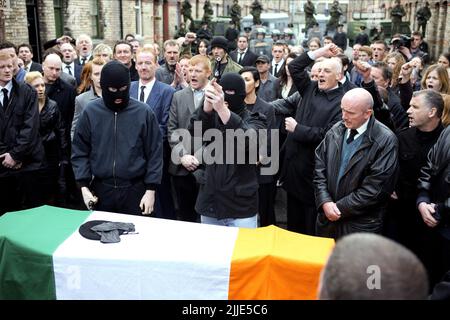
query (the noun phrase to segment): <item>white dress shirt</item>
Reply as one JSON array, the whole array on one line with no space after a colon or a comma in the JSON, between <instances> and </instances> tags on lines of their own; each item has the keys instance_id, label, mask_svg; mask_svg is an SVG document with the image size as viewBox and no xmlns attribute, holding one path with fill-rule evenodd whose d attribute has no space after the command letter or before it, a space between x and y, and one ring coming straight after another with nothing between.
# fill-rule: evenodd
<instances>
[{"instance_id":1,"label":"white dress shirt","mask_svg":"<svg viewBox=\"0 0 450 320\"><path fill-rule=\"evenodd\" d=\"M144 85L141 81L139 81L139 85L138 92L137 100L139 100L141 93L142 90L141 89L142 86L145 86L144 93L144 103L146 103L156 80L155 78L148 83Z\"/></svg>"},{"instance_id":2,"label":"white dress shirt","mask_svg":"<svg viewBox=\"0 0 450 320\"><path fill-rule=\"evenodd\" d=\"M358 133L354 136L354 140L355 140L364 133L367 129L368 123L370 119L370 117L367 121L358 128L356 129ZM349 137L351 129L347 129L346 131L345 140Z\"/></svg>"}]
</instances>

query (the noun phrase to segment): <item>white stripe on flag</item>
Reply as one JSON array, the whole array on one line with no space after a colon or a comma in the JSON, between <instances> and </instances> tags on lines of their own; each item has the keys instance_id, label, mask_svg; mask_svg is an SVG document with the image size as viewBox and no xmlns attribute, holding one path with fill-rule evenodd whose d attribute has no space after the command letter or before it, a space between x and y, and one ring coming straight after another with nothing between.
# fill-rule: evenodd
<instances>
[{"instance_id":1,"label":"white stripe on flag","mask_svg":"<svg viewBox=\"0 0 450 320\"><path fill-rule=\"evenodd\" d=\"M93 212L87 220L103 220L135 223L137 235L121 235L121 242L113 244L105 244L83 238L77 231L58 247L53 256L56 290L57 299L202 299L228 299L228 293L231 259L239 228L231 228L144 217L103 212Z\"/></svg>"}]
</instances>

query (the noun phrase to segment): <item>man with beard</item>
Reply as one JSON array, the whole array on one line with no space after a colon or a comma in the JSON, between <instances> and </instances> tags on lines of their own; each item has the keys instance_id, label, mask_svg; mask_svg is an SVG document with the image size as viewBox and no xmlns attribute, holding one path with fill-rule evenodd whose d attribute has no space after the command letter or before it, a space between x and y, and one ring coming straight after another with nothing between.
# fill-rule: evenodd
<instances>
[{"instance_id":1,"label":"man with beard","mask_svg":"<svg viewBox=\"0 0 450 320\"><path fill-rule=\"evenodd\" d=\"M72 148L72 162L76 180L81 188L83 200L87 208L120 213L140 215L148 215L152 213L155 199L155 188L161 183L162 169L162 138L158 123L154 113L146 104L129 98L130 82L130 76L128 68L118 61L111 61L104 66L101 73L102 98L90 102L80 117L74 136Z\"/></svg>"}]
</instances>

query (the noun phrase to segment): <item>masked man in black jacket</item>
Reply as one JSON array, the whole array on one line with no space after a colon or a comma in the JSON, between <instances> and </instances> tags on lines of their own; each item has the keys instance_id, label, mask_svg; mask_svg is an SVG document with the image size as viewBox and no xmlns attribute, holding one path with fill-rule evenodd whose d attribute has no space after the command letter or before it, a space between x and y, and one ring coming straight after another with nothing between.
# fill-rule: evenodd
<instances>
[{"instance_id":1,"label":"masked man in black jacket","mask_svg":"<svg viewBox=\"0 0 450 320\"><path fill-rule=\"evenodd\" d=\"M221 78L220 85L214 79L205 89L205 101L203 107L197 108L191 119L190 131L196 136L196 126L201 125L201 133L204 138L206 133L216 133L214 143L206 146L203 155L203 160L206 165L204 171L197 175L200 186L195 209L201 216L201 222L209 224L253 228L257 228L258 200L258 173L257 169L258 153L258 129L266 129L266 118L261 113L250 113L245 106L244 101L246 94L244 81L238 73L227 73ZM248 141L237 138L227 139L227 134L235 134L239 136L239 132L250 137ZM237 159L242 157L244 161L239 163ZM222 149L218 144L222 141ZM235 157L228 157L231 153Z\"/></svg>"},{"instance_id":2,"label":"masked man in black jacket","mask_svg":"<svg viewBox=\"0 0 450 320\"><path fill-rule=\"evenodd\" d=\"M156 117L152 110L145 104L129 98L130 82L130 74L128 68L118 61L111 61L104 66L101 73L102 98L90 102L82 113L75 130L72 148L72 162L76 180L80 187L85 205L90 209L94 207L98 210L131 214L151 214L154 205L156 185L160 184L162 175L162 137Z\"/></svg>"}]
</instances>

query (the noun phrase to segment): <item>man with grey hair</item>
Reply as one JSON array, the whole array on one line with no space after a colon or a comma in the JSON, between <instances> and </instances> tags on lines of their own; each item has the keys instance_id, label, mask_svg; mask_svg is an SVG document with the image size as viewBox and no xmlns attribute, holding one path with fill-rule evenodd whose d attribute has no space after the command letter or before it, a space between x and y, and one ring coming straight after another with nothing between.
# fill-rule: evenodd
<instances>
[{"instance_id":1,"label":"man with grey hair","mask_svg":"<svg viewBox=\"0 0 450 320\"><path fill-rule=\"evenodd\" d=\"M78 57L74 62L84 67L85 63L89 61L93 58L92 54L93 44L92 40L90 36L86 34L81 34L76 40L76 46Z\"/></svg>"},{"instance_id":2,"label":"man with grey hair","mask_svg":"<svg viewBox=\"0 0 450 320\"><path fill-rule=\"evenodd\" d=\"M318 213L316 227L317 235L336 239L351 233L365 231L363 232L381 233L383 220L387 201L395 186L398 168L398 143L394 133L373 117L373 99L369 92L361 88L349 90L341 100L342 121L334 125L327 133L315 152L316 156L314 178L315 196Z\"/></svg>"},{"instance_id":3,"label":"man with grey hair","mask_svg":"<svg viewBox=\"0 0 450 320\"><path fill-rule=\"evenodd\" d=\"M157 80L170 85L175 88L177 85L174 80L175 80L175 72L177 63L179 59L180 49L180 45L174 40L166 40L163 45L164 49L164 61L165 63L158 68L155 75Z\"/></svg>"},{"instance_id":4,"label":"man with grey hair","mask_svg":"<svg viewBox=\"0 0 450 320\"><path fill-rule=\"evenodd\" d=\"M386 231L386 234L406 246L415 253L422 259L427 253L424 236L425 226L416 207L416 199L418 195L417 186L417 181L420 172L420 168L426 164L427 156L428 152L436 142L443 129L441 118L444 106L444 102L441 95L437 92L429 89L414 92L407 113L409 120L409 127L402 130L397 133L397 137L399 142L399 163L400 167L399 178L395 191L395 199L393 199L388 212L389 227Z\"/></svg>"},{"instance_id":5,"label":"man with grey hair","mask_svg":"<svg viewBox=\"0 0 450 320\"><path fill-rule=\"evenodd\" d=\"M340 102L344 92L339 83L341 67L334 59L324 59L320 64L318 70L318 81L311 80L306 69L314 61L322 57L329 57L336 56L339 48L333 43L312 52L304 53L292 61L288 67L294 83L302 97L296 109L295 117L289 117L285 119L285 127L288 134L285 144L285 153L284 160L280 175L280 181L287 192L287 230L313 235L315 234L316 211L314 197L313 175L314 169L314 151L327 132L341 117Z\"/></svg>"},{"instance_id":6,"label":"man with grey hair","mask_svg":"<svg viewBox=\"0 0 450 320\"><path fill-rule=\"evenodd\" d=\"M428 284L426 272L420 260L409 250L391 240L375 234L365 233L357 233L346 236L338 241L322 272L319 287L319 300L427 300Z\"/></svg>"}]
</instances>

